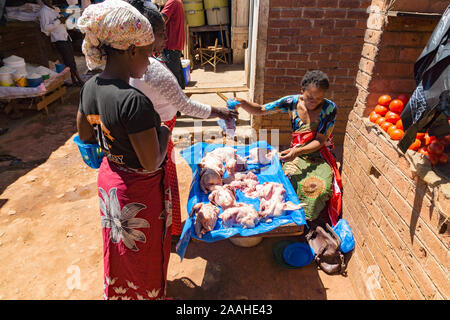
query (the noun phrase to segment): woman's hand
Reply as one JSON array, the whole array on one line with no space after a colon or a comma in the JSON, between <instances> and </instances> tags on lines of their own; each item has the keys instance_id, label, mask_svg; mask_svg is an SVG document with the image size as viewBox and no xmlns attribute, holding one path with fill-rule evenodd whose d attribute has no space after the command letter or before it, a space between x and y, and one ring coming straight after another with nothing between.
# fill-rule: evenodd
<instances>
[{"instance_id":1,"label":"woman's hand","mask_svg":"<svg viewBox=\"0 0 450 320\"><path fill-rule=\"evenodd\" d=\"M298 156L300 155L299 148L297 148L293 147L295 148L290 148L280 152L279 158L285 162L289 162L293 160Z\"/></svg>"},{"instance_id":2,"label":"woman's hand","mask_svg":"<svg viewBox=\"0 0 450 320\"><path fill-rule=\"evenodd\" d=\"M224 108L212 107L210 118L218 117L224 120L232 120L233 118L237 118L238 114L239 113L235 110L233 110L226 108Z\"/></svg>"}]
</instances>

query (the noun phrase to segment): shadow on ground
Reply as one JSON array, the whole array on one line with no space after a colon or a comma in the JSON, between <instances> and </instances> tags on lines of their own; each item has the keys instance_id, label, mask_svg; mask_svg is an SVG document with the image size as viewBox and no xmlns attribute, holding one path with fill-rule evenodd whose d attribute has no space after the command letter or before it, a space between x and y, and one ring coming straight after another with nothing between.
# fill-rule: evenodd
<instances>
[{"instance_id":1,"label":"shadow on ground","mask_svg":"<svg viewBox=\"0 0 450 320\"><path fill-rule=\"evenodd\" d=\"M273 246L278 242L286 239L299 241L301 237L280 237L276 238L265 238L259 245L250 248L238 247L234 245L228 240L224 240L213 243L207 243L199 241L191 241L188 247L183 261L180 265L186 264L186 268L190 267L190 261L200 257L206 261L204 268L197 261L197 266L205 270L200 284L189 277L183 276L168 282L167 289L167 295L189 299L197 300L207 299L218 300L222 299L227 300L233 299L242 300L265 299L310 300L327 300L326 290L319 276L318 271L313 263L305 267L297 269L287 269L279 265L273 257Z\"/></svg>"},{"instance_id":2,"label":"shadow on ground","mask_svg":"<svg viewBox=\"0 0 450 320\"><path fill-rule=\"evenodd\" d=\"M79 94L79 88L69 88L63 104L58 101L52 103L49 107L49 114L45 115L43 111L39 112L35 110L21 110L23 116L18 119L13 120L3 113L0 114L0 127L5 127L9 128L8 132L0 137L0 195L11 184L19 178L38 166L47 161L50 155L68 140L76 131L76 113L78 108ZM6 199L0 199L0 208L6 203Z\"/></svg>"}]
</instances>

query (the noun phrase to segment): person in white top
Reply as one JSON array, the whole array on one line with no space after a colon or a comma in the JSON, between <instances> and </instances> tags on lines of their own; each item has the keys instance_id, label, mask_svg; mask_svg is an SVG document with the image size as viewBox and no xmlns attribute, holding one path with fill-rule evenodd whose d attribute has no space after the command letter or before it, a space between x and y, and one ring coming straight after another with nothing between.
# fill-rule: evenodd
<instances>
[{"instance_id":1,"label":"person in white top","mask_svg":"<svg viewBox=\"0 0 450 320\"><path fill-rule=\"evenodd\" d=\"M186 96L178 83L177 79L169 69L160 61L154 58L150 58L150 63L144 76L140 79L130 79L130 84L145 94L151 101L155 109L159 114L162 120L172 130L176 120L176 115L177 111L193 117L206 119L209 118L219 117L225 120L230 120L237 116L237 112L223 107L215 107L192 100ZM165 24L159 11L139 0L126 0L139 10L150 22L152 26L155 39L153 52L161 52L165 46L167 39L165 28ZM168 154L169 160L167 166L167 171L172 200L172 235L176 236L181 234L181 217L178 184L175 162L171 159L173 146L172 141L169 141Z\"/></svg>"},{"instance_id":2,"label":"person in white top","mask_svg":"<svg viewBox=\"0 0 450 320\"><path fill-rule=\"evenodd\" d=\"M65 24L66 18L59 17L59 9L52 7L52 0L42 0L43 4L40 10L39 15L41 31L48 36L62 57L63 63L70 68L72 81L74 85L82 86L84 82L83 81L78 73L75 61L72 45L69 41L69 36Z\"/></svg>"}]
</instances>

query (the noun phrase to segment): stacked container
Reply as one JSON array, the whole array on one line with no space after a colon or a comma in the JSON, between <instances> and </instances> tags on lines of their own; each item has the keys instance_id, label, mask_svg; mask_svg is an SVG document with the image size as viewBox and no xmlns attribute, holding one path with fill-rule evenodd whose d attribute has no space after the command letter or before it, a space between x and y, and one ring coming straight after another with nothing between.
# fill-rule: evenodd
<instances>
[{"instance_id":1,"label":"stacked container","mask_svg":"<svg viewBox=\"0 0 450 320\"><path fill-rule=\"evenodd\" d=\"M185 1L183 0L183 5L185 13L185 17L188 25L191 27L196 27L205 25L205 17L203 5L203 1L201 0L189 0Z\"/></svg>"},{"instance_id":2,"label":"stacked container","mask_svg":"<svg viewBox=\"0 0 450 320\"><path fill-rule=\"evenodd\" d=\"M218 25L229 24L230 22L228 3L228 0L204 0L204 6L206 10L207 19L208 25Z\"/></svg>"}]
</instances>

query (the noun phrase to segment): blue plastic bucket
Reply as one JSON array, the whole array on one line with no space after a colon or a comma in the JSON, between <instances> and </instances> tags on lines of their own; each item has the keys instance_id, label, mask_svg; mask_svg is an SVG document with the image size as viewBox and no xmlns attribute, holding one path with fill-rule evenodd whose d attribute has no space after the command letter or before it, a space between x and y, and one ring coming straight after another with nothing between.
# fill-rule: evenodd
<instances>
[{"instance_id":1,"label":"blue plastic bucket","mask_svg":"<svg viewBox=\"0 0 450 320\"><path fill-rule=\"evenodd\" d=\"M94 169L98 169L100 166L102 161L103 155L103 153L101 147L97 144L87 144L82 142L78 135L76 135L73 139L74 143L78 146L79 150L84 161L88 166Z\"/></svg>"},{"instance_id":2,"label":"blue plastic bucket","mask_svg":"<svg viewBox=\"0 0 450 320\"><path fill-rule=\"evenodd\" d=\"M63 64L55 64L56 71L57 73L61 73L65 68L66 66Z\"/></svg>"},{"instance_id":3,"label":"blue plastic bucket","mask_svg":"<svg viewBox=\"0 0 450 320\"><path fill-rule=\"evenodd\" d=\"M183 71L185 80L185 85L186 87L189 83L191 79L190 76L190 60L186 59L182 60L181 59L182 67Z\"/></svg>"}]
</instances>

